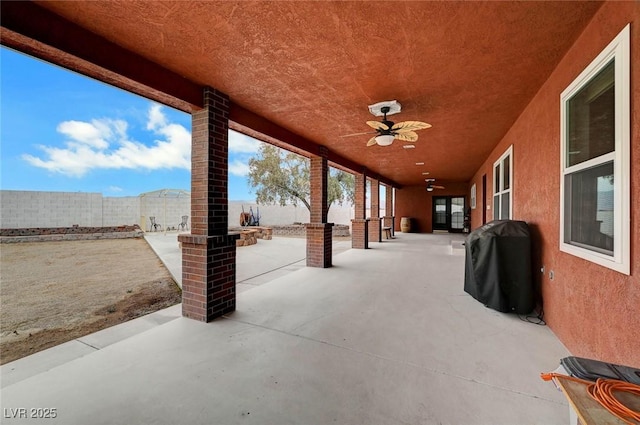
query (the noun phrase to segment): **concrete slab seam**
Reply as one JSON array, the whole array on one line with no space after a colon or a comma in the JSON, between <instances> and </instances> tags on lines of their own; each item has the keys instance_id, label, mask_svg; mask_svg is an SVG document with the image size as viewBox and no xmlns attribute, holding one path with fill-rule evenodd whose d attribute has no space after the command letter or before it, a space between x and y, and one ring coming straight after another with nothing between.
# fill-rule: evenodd
<instances>
[{"instance_id":1,"label":"concrete slab seam","mask_svg":"<svg viewBox=\"0 0 640 425\"><path fill-rule=\"evenodd\" d=\"M355 353L364 355L391 363L397 363L429 373L437 374L447 377L485 386L490 388L516 394L527 397L538 399L559 405L568 405L567 403L542 397L537 395L524 392L481 381L474 379L440 370L427 368L415 363L404 361L400 361L381 355L365 351L355 349L326 341L319 340L302 335L292 333L258 324L232 318L226 315L221 318L231 321L248 325L266 330L275 332L289 336L303 339L312 342L326 345Z\"/></svg>"}]
</instances>

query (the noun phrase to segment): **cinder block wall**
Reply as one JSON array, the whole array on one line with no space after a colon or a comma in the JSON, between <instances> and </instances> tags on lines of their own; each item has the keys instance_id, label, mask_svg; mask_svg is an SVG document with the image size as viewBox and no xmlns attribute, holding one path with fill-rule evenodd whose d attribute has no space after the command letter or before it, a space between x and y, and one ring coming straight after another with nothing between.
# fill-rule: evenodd
<instances>
[{"instance_id":1,"label":"cinder block wall","mask_svg":"<svg viewBox=\"0 0 640 425\"><path fill-rule=\"evenodd\" d=\"M191 202L190 197L167 197L167 198L148 196L141 196L139 199L139 214L136 222L143 229L149 232L151 224L150 217L155 217L156 223L161 225L163 230L166 228L173 228L177 229L182 220L183 215L188 216L187 223L189 229L191 229Z\"/></svg>"},{"instance_id":2,"label":"cinder block wall","mask_svg":"<svg viewBox=\"0 0 640 425\"><path fill-rule=\"evenodd\" d=\"M265 226L283 224L291 224L297 222L309 222L309 213L305 206L294 207L290 205L283 207L276 205L258 205L254 202L240 201L229 201L229 226L231 227L240 225L239 220L244 207L244 212L249 213L251 208L256 216L258 209L260 214L260 224Z\"/></svg>"},{"instance_id":3,"label":"cinder block wall","mask_svg":"<svg viewBox=\"0 0 640 425\"><path fill-rule=\"evenodd\" d=\"M6 229L21 228L35 228L70 227L74 225L85 227L117 226L138 224L143 230L149 231L151 223L149 217L153 216L163 229L168 226L177 229L183 215L189 216L187 223L191 229L191 202L190 197L139 196L133 197L104 197L99 193L18 191L2 190L0 194L0 228ZM258 205L245 201L229 201L229 227L239 226L239 220L243 207L245 212L249 212L251 207L255 215L259 211L261 217L260 224L264 226L286 225L309 222L309 211L303 206ZM341 205L333 204L329 211L328 221L332 223L350 225L353 214L353 207L349 205Z\"/></svg>"},{"instance_id":4,"label":"cinder block wall","mask_svg":"<svg viewBox=\"0 0 640 425\"><path fill-rule=\"evenodd\" d=\"M140 198L136 196L137 197L103 197L103 226L113 226L138 224L141 228L145 228L140 224Z\"/></svg>"},{"instance_id":5,"label":"cinder block wall","mask_svg":"<svg viewBox=\"0 0 640 425\"><path fill-rule=\"evenodd\" d=\"M286 225L297 223L308 223L310 219L310 214L306 207L302 205L296 207L289 205L282 207L278 205L261 205L257 206L255 203L244 201L229 201L229 227L239 226L240 215L244 207L244 212L249 213L252 207L255 216L259 210L260 216L260 224L265 226ZM337 204L333 204L329 210L328 218L328 222L339 224L350 224L353 214L353 206L345 204L341 206Z\"/></svg>"},{"instance_id":6,"label":"cinder block wall","mask_svg":"<svg viewBox=\"0 0 640 425\"><path fill-rule=\"evenodd\" d=\"M106 225L102 220L103 199L101 194L95 193L47 192L19 191L0 191L0 223L2 228L43 227L61 227L75 225L93 227L98 227Z\"/></svg>"}]
</instances>

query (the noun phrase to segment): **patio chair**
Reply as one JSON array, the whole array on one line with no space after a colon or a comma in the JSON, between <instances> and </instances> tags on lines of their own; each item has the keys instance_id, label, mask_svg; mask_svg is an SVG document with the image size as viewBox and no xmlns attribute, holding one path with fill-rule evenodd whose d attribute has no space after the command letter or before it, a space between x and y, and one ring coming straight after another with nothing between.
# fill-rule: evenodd
<instances>
[{"instance_id":1,"label":"patio chair","mask_svg":"<svg viewBox=\"0 0 640 425\"><path fill-rule=\"evenodd\" d=\"M155 232L159 230L162 231L162 227L161 225L156 223L156 219L155 216L150 216L149 219L150 219L151 225L150 230Z\"/></svg>"},{"instance_id":2,"label":"patio chair","mask_svg":"<svg viewBox=\"0 0 640 425\"><path fill-rule=\"evenodd\" d=\"M184 215L183 214L182 219L181 223L177 226L183 230L188 230L188 222L187 224L188 219L188 215Z\"/></svg>"}]
</instances>

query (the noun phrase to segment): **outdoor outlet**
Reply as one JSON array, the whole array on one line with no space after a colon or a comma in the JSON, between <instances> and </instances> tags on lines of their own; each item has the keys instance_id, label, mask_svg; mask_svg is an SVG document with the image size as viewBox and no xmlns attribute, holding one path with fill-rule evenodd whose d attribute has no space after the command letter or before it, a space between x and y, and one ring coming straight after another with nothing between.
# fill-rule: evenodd
<instances>
[{"instance_id":1,"label":"outdoor outlet","mask_svg":"<svg viewBox=\"0 0 640 425\"><path fill-rule=\"evenodd\" d=\"M554 271L552 270L549 271L549 276L550 280L553 280L554 278Z\"/></svg>"}]
</instances>

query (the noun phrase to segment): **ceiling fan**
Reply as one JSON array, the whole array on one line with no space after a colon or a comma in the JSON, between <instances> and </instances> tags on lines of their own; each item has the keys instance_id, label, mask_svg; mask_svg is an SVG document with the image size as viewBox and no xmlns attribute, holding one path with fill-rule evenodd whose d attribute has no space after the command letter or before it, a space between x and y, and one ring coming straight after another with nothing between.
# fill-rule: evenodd
<instances>
[{"instance_id":1,"label":"ceiling fan","mask_svg":"<svg viewBox=\"0 0 640 425\"><path fill-rule=\"evenodd\" d=\"M445 187L443 186L437 185L433 185L433 182L435 182L435 179L433 178L425 179L426 183L427 181L426 191L431 192L435 189L445 189Z\"/></svg>"},{"instance_id":2,"label":"ceiling fan","mask_svg":"<svg viewBox=\"0 0 640 425\"><path fill-rule=\"evenodd\" d=\"M431 128L430 124L418 121L407 121L396 123L387 119L387 115L395 114L401 111L401 104L395 100L382 102L369 106L369 111L376 116L383 116L382 121L367 121L366 123L375 130L376 136L374 136L367 142L367 146L379 145L380 146L388 146L392 144L395 139L407 142L415 142L418 138L416 130ZM349 135L352 136L366 134L370 134L371 132L360 133Z\"/></svg>"}]
</instances>

